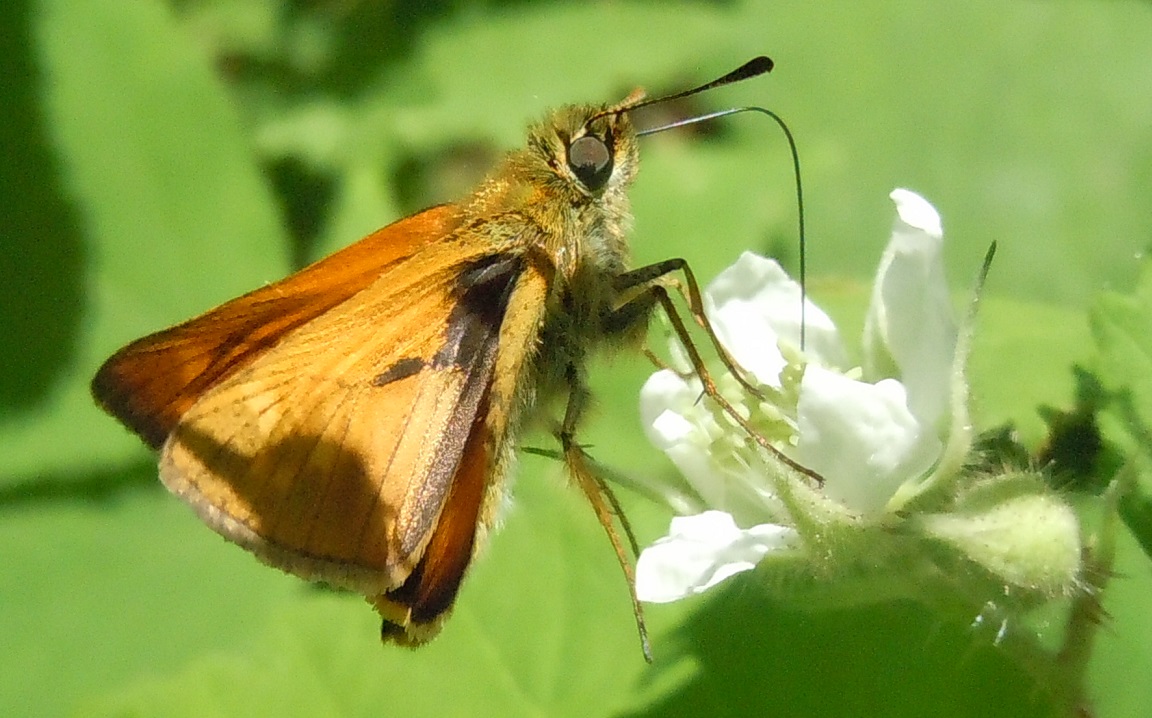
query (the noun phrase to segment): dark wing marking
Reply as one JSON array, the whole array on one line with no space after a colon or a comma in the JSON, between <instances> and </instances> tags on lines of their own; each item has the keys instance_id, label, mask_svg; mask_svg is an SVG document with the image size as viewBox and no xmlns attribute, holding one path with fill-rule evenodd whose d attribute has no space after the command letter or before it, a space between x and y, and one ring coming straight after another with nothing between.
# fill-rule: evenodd
<instances>
[{"instance_id":1,"label":"dark wing marking","mask_svg":"<svg viewBox=\"0 0 1152 718\"><path fill-rule=\"evenodd\" d=\"M423 358L416 357L407 357L397 361L374 378L372 382L373 386L381 386L413 376L426 368L427 365Z\"/></svg>"}]
</instances>

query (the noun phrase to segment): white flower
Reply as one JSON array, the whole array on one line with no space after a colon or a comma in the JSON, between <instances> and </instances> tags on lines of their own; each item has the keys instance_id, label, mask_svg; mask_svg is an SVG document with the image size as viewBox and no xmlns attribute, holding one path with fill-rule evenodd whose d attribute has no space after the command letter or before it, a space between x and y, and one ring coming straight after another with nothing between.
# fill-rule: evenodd
<instances>
[{"instance_id":1,"label":"white flower","mask_svg":"<svg viewBox=\"0 0 1152 718\"><path fill-rule=\"evenodd\" d=\"M699 379L667 369L654 374L641 391L641 414L649 439L667 454L683 475L684 482L663 491L677 513L668 534L643 551L637 564L636 587L640 600L663 603L694 594L767 561L793 578L801 573L815 578L867 577L870 587L888 581L890 592L914 594L921 580L909 566L921 566L934 577L940 545L1001 576L1047 576L1024 587L1051 594L1069 590L1079 566L1079 540L1074 517L1063 502L1043 494L1035 475L990 481L1005 498L1027 507L1029 518L1062 528L1046 538L1056 566L1004 567L1006 554L1016 561L1029 551L987 550L989 525L1006 530L1012 525L1002 510L968 498L977 479L961 472L971 441L963 367L965 337L959 336L944 278L940 217L926 200L900 188L891 194L898 212L891 240L880 263L865 327L863 367L849 367L837 330L826 314L810 302L804 306L805 346L800 348L801 289L775 262L746 252L706 288L705 304L709 319L734 360L760 388L763 399L750 395L726 371L713 372L721 392L760 434L789 457L823 478L819 486L758 446L715 402L703 400ZM1016 543L1026 547L1036 543L1032 535ZM909 508L922 511L909 520Z\"/></svg>"}]
</instances>

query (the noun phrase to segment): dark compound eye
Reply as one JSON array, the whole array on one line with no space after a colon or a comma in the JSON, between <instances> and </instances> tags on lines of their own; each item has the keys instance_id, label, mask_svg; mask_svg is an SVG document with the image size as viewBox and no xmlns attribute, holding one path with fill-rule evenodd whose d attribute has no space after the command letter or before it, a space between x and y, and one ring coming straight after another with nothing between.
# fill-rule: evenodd
<instances>
[{"instance_id":1,"label":"dark compound eye","mask_svg":"<svg viewBox=\"0 0 1152 718\"><path fill-rule=\"evenodd\" d=\"M570 146L568 152L568 161L570 169L588 190L595 192L603 188L612 173L612 158L610 149L606 143L598 137L591 135L586 135L575 140Z\"/></svg>"}]
</instances>

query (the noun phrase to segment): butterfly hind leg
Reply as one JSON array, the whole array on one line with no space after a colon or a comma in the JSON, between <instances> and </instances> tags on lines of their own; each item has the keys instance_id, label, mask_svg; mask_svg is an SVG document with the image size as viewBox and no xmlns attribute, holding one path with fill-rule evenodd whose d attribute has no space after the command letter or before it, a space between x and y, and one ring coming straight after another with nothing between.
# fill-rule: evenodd
<instances>
[{"instance_id":1,"label":"butterfly hind leg","mask_svg":"<svg viewBox=\"0 0 1152 718\"><path fill-rule=\"evenodd\" d=\"M643 654L647 662L652 663L651 648L641 605L636 594L634 569L616 527L618 521L634 557L639 554L639 544L617 498L604 478L605 471L591 458L575 438L576 429L586 407L589 395L582 369L571 363L566 371L569 394L563 421L555 433L561 445L564 463L572 480L582 491L592 506L598 520L606 531L627 582Z\"/></svg>"}]
</instances>

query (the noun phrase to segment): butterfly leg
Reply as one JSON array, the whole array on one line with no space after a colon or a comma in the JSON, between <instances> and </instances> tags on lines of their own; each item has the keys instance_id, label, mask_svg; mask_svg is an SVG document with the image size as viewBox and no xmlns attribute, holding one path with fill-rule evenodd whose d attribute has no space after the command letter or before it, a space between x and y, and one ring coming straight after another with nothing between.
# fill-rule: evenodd
<instances>
[{"instance_id":1,"label":"butterfly leg","mask_svg":"<svg viewBox=\"0 0 1152 718\"><path fill-rule=\"evenodd\" d=\"M724 366L739 382L744 388L756 397L763 398L759 388L745 377L744 371L735 361L718 337L704 310L704 305L698 282L687 261L681 258L672 258L624 273L616 278L615 287L623 296L635 291L646 292L657 286L664 287L665 282L675 286L688 304L689 312L696 324L704 330ZM621 313L622 307L617 310L618 325L649 316L655 302L650 299L646 308L642 301L633 311ZM677 281L671 276L679 271L684 276L684 283ZM640 294L637 299L644 296Z\"/></svg>"},{"instance_id":2,"label":"butterfly leg","mask_svg":"<svg viewBox=\"0 0 1152 718\"><path fill-rule=\"evenodd\" d=\"M569 389L569 397L563 422L556 433L562 447L564 462L573 481L587 497L599 521L607 533L627 582L645 660L651 663L653 659L641 604L636 596L634 570L616 528L613 517L618 520L634 555L639 555L639 546L631 527L614 493L604 479L602 470L575 440L575 430L586 406L589 394L582 370L574 364L567 367L566 375Z\"/></svg>"},{"instance_id":3,"label":"butterfly leg","mask_svg":"<svg viewBox=\"0 0 1152 718\"><path fill-rule=\"evenodd\" d=\"M688 280L688 299L692 315L708 334L728 369L737 377L744 386L759 394L742 376L741 372L724 349L703 311L703 307L696 281L684 261L672 259L627 273L619 277L618 288L631 292L631 297L608 317L605 327L607 333L626 334L638 326L643 326L657 305L662 307L702 386L704 394L717 403L754 441L784 464L820 484L824 481L819 474L791 459L759 433L748 421L719 391L676 305L667 289L660 281L669 273L683 269Z\"/></svg>"}]
</instances>

